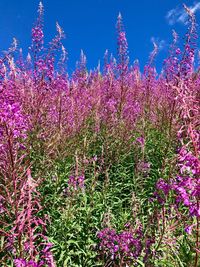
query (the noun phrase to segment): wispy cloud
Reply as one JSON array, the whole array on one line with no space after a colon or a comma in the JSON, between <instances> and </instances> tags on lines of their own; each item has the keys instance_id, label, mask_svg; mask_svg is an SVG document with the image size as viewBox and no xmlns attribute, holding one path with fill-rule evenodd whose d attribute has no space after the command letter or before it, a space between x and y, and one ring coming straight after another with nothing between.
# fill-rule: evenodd
<instances>
[{"instance_id":1,"label":"wispy cloud","mask_svg":"<svg viewBox=\"0 0 200 267\"><path fill-rule=\"evenodd\" d=\"M184 8L178 7L175 8L170 10L169 10L166 16L166 18L167 20L170 25L175 25L173 24L177 23L187 24L187 21L188 15ZM190 11L194 14L199 10L200 10L200 2L196 2L198 3L195 3L191 6L189 6Z\"/></svg>"}]
</instances>

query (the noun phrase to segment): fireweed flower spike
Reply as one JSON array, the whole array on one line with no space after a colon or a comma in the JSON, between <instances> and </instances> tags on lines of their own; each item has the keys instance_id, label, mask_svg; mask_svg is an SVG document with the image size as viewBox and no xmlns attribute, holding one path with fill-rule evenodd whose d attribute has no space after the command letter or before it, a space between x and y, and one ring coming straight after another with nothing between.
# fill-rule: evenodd
<instances>
[{"instance_id":1,"label":"fireweed flower spike","mask_svg":"<svg viewBox=\"0 0 200 267\"><path fill-rule=\"evenodd\" d=\"M43 20L44 10L43 5L40 1L38 11L38 17L36 21L35 25L32 29L32 51L34 51L34 53L40 52L42 50L44 42L43 24Z\"/></svg>"},{"instance_id":2,"label":"fireweed flower spike","mask_svg":"<svg viewBox=\"0 0 200 267\"><path fill-rule=\"evenodd\" d=\"M128 44L126 38L126 34L124 29L124 25L123 25L121 13L119 13L117 23L117 32L118 36L117 36L118 54L118 60L119 60L118 64L118 68L121 74L125 74L125 73L128 69L129 58L128 53Z\"/></svg>"}]
</instances>

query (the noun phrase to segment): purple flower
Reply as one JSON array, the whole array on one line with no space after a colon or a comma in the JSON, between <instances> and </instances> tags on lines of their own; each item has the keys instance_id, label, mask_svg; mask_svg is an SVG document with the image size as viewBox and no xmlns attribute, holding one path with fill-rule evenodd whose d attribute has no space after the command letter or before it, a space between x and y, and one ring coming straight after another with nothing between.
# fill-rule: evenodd
<instances>
[{"instance_id":1,"label":"purple flower","mask_svg":"<svg viewBox=\"0 0 200 267\"><path fill-rule=\"evenodd\" d=\"M169 184L165 182L162 178L160 178L157 183L156 186L157 189L163 192L166 197L168 195L171 188Z\"/></svg>"},{"instance_id":2,"label":"purple flower","mask_svg":"<svg viewBox=\"0 0 200 267\"><path fill-rule=\"evenodd\" d=\"M130 230L122 231L120 234L116 233L115 229L107 228L104 229L97 233L97 235L100 240L100 244L99 246L100 250L112 259L127 258L127 262L138 258L142 251L142 243L140 239L144 235L140 236L139 236L137 232L138 231L134 232Z\"/></svg>"},{"instance_id":3,"label":"purple flower","mask_svg":"<svg viewBox=\"0 0 200 267\"><path fill-rule=\"evenodd\" d=\"M185 228L185 232L190 235L191 234L192 234L193 225L189 225L191 226L186 226Z\"/></svg>"},{"instance_id":4,"label":"purple flower","mask_svg":"<svg viewBox=\"0 0 200 267\"><path fill-rule=\"evenodd\" d=\"M78 176L78 177L71 175L70 177L69 175L68 184L68 188L64 189L64 194L67 194L71 192L69 191L77 191L79 189L84 189L85 183L85 176L83 175Z\"/></svg>"},{"instance_id":5,"label":"purple flower","mask_svg":"<svg viewBox=\"0 0 200 267\"><path fill-rule=\"evenodd\" d=\"M36 26L37 27L32 28L32 38L33 42L34 42L41 45L43 44L43 40L44 36L42 29L40 27Z\"/></svg>"},{"instance_id":6,"label":"purple flower","mask_svg":"<svg viewBox=\"0 0 200 267\"><path fill-rule=\"evenodd\" d=\"M152 165L148 162L140 161L137 165L137 169L142 173L147 175L150 171L150 166Z\"/></svg>"},{"instance_id":7,"label":"purple flower","mask_svg":"<svg viewBox=\"0 0 200 267\"><path fill-rule=\"evenodd\" d=\"M24 260L26 259L19 258L14 260L15 267L40 267L44 266L44 262L42 261L38 263L32 260L28 261Z\"/></svg>"},{"instance_id":8,"label":"purple flower","mask_svg":"<svg viewBox=\"0 0 200 267\"><path fill-rule=\"evenodd\" d=\"M14 262L15 266L18 267L26 267L27 262L25 261L27 260L22 259L18 258L20 259L15 259Z\"/></svg>"},{"instance_id":9,"label":"purple flower","mask_svg":"<svg viewBox=\"0 0 200 267\"><path fill-rule=\"evenodd\" d=\"M144 147L145 141L146 140L142 137L138 137L136 140L136 142L137 142L143 147Z\"/></svg>"}]
</instances>

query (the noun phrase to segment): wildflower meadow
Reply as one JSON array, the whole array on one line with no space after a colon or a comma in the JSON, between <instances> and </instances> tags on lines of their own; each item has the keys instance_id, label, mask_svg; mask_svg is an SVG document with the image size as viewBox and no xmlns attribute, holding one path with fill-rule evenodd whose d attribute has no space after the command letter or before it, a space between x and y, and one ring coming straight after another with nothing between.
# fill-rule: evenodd
<instances>
[{"instance_id":1,"label":"wildflower meadow","mask_svg":"<svg viewBox=\"0 0 200 267\"><path fill-rule=\"evenodd\" d=\"M62 43L65 36L63 29L56 23L57 34L48 44L44 42L43 4L39 3L37 19L32 28L32 44L26 57L19 48L15 39L8 50L2 53L0 59L0 267L133 267L200 267L200 261L200 74L198 48L197 41L198 37L197 24L192 10L184 6L188 19L184 39L173 30L169 50L161 71L157 74L155 61L158 50L156 43L142 71L138 61L131 63L129 59L128 44L121 14L117 17L117 24L113 26L116 36L117 57L115 59L109 51L105 51L103 67L98 65L94 70L87 70L86 57L82 51L73 73L68 74L67 69L68 52Z\"/></svg>"}]
</instances>

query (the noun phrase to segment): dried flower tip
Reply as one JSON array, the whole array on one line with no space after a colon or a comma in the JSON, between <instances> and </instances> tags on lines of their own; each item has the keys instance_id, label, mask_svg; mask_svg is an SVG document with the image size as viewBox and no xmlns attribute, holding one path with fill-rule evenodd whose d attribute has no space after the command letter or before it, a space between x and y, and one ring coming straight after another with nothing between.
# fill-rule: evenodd
<instances>
[{"instance_id":1,"label":"dried flower tip","mask_svg":"<svg viewBox=\"0 0 200 267\"><path fill-rule=\"evenodd\" d=\"M64 37L64 32L58 23L57 21L56 23L56 27L57 31L59 34L59 36L60 38Z\"/></svg>"},{"instance_id":2,"label":"dried flower tip","mask_svg":"<svg viewBox=\"0 0 200 267\"><path fill-rule=\"evenodd\" d=\"M183 5L183 6L185 10L190 17L194 17L194 12L188 7L184 4Z\"/></svg>"},{"instance_id":3,"label":"dried flower tip","mask_svg":"<svg viewBox=\"0 0 200 267\"><path fill-rule=\"evenodd\" d=\"M119 11L118 19L122 19L122 16L120 12Z\"/></svg>"},{"instance_id":4,"label":"dried flower tip","mask_svg":"<svg viewBox=\"0 0 200 267\"><path fill-rule=\"evenodd\" d=\"M38 12L41 16L42 15L44 11L44 7L42 3L42 2L39 3Z\"/></svg>"},{"instance_id":5,"label":"dried flower tip","mask_svg":"<svg viewBox=\"0 0 200 267\"><path fill-rule=\"evenodd\" d=\"M27 62L31 63L29 62L31 62L31 57L30 53L28 53L27 58Z\"/></svg>"},{"instance_id":6,"label":"dried flower tip","mask_svg":"<svg viewBox=\"0 0 200 267\"><path fill-rule=\"evenodd\" d=\"M62 44L61 48L62 52L62 61L65 61L67 58L67 52L64 46Z\"/></svg>"},{"instance_id":7,"label":"dried flower tip","mask_svg":"<svg viewBox=\"0 0 200 267\"><path fill-rule=\"evenodd\" d=\"M176 31L174 30L173 29L172 34L174 39L174 43L177 43L178 39L178 35Z\"/></svg>"}]
</instances>

